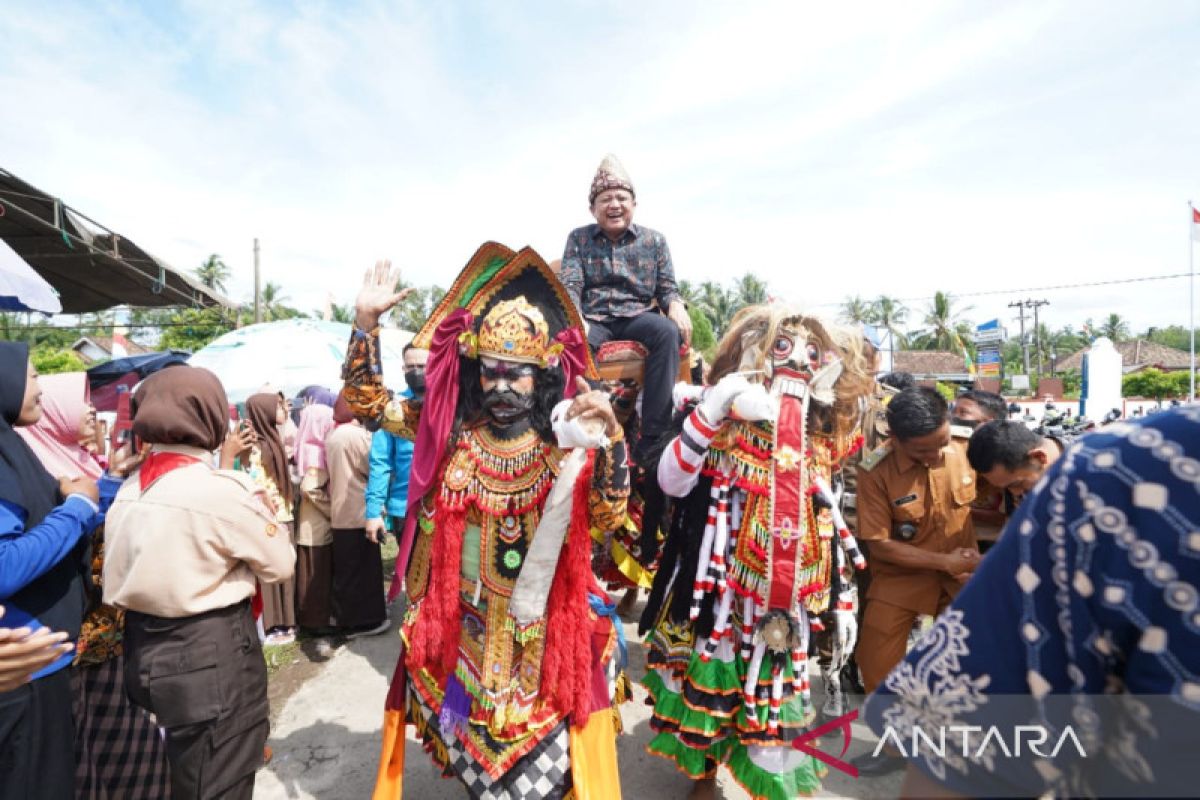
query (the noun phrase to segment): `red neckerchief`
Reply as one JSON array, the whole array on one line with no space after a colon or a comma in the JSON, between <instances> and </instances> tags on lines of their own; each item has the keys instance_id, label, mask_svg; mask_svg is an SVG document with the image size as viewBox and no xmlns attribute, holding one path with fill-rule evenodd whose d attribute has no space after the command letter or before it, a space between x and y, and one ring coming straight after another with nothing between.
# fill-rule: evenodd
<instances>
[{"instance_id":1,"label":"red neckerchief","mask_svg":"<svg viewBox=\"0 0 1200 800\"><path fill-rule=\"evenodd\" d=\"M173 470L197 463L201 463L201 459L195 456L180 453L160 451L150 453L141 466L139 474L140 488L144 492L156 481Z\"/></svg>"}]
</instances>

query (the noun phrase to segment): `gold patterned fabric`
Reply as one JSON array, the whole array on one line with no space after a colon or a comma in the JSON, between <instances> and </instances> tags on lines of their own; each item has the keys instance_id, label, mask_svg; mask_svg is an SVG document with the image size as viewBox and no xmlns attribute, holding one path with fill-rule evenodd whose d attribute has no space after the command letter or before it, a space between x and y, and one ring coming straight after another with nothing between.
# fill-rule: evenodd
<instances>
[{"instance_id":1,"label":"gold patterned fabric","mask_svg":"<svg viewBox=\"0 0 1200 800\"><path fill-rule=\"evenodd\" d=\"M76 644L76 652L73 664L92 665L103 663L121 654L122 650L122 635L124 623L124 612L110 605L100 604L88 612L83 621L80 634ZM92 535L92 578L97 598L102 592L104 539L102 525Z\"/></svg>"},{"instance_id":2,"label":"gold patterned fabric","mask_svg":"<svg viewBox=\"0 0 1200 800\"><path fill-rule=\"evenodd\" d=\"M499 776L561 725L564 717L538 698L546 633L543 623L519 630L509 613L509 600L565 452L530 431L512 440L497 439L485 425L464 430L446 461L437 495L424 501L406 583L412 604L401 633L408 641L429 585L433 549L438 546L435 508L465 514L470 534L464 537L459 593L461 620L458 663L454 673L470 697L469 721L459 736L459 745L491 774ZM623 440L618 440L597 456L590 493L589 516L593 526L609 526L624 518L628 487ZM427 669L410 670L410 690L424 708L441 710L446 689ZM611 665L617 642L615 629L592 610L588 615L603 665ZM421 731L427 719L409 717Z\"/></svg>"}]
</instances>

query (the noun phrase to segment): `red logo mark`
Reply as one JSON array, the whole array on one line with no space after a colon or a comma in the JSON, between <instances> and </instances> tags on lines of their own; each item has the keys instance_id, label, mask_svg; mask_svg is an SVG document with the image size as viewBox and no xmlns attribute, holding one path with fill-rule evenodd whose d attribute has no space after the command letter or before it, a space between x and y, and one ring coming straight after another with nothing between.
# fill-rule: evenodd
<instances>
[{"instance_id":1,"label":"red logo mark","mask_svg":"<svg viewBox=\"0 0 1200 800\"><path fill-rule=\"evenodd\" d=\"M836 769L841 771L855 778L859 776L858 768L851 764L840 759L847 752L851 739L851 723L858 718L858 710L856 709L844 715L800 735L792 741L793 748L809 755ZM838 757L831 756L809 743L835 728L841 728L843 732L843 748Z\"/></svg>"}]
</instances>

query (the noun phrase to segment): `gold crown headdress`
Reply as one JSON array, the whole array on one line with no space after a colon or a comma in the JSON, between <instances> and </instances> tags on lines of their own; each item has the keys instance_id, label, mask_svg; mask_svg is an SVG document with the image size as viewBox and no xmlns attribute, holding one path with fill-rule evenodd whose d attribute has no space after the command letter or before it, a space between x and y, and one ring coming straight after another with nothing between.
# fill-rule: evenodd
<instances>
[{"instance_id":1,"label":"gold crown headdress","mask_svg":"<svg viewBox=\"0 0 1200 800\"><path fill-rule=\"evenodd\" d=\"M593 380L596 376L594 363L586 346L568 348L562 339L566 329L574 328L582 339L583 321L565 288L541 257L529 247L517 252L490 241L482 246L468 263L413 341L419 347L431 347L436 328L456 308L465 309L476 320L477 328L462 332L458 337L459 351L468 358L484 356L547 367L557 365L569 348L580 363L578 373Z\"/></svg>"},{"instance_id":2,"label":"gold crown headdress","mask_svg":"<svg viewBox=\"0 0 1200 800\"><path fill-rule=\"evenodd\" d=\"M551 341L549 327L541 310L529 303L524 296L498 302L483 319L478 335L464 334L463 338L467 351L474 350L470 355L491 357L515 362L535 364L544 367L553 362L562 349L562 345Z\"/></svg>"}]
</instances>

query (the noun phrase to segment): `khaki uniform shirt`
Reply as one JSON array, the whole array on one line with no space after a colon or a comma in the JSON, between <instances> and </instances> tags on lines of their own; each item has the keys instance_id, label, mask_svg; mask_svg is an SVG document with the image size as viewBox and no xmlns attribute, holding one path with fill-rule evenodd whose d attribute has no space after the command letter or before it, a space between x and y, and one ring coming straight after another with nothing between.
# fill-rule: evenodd
<instances>
[{"instance_id":1,"label":"khaki uniform shirt","mask_svg":"<svg viewBox=\"0 0 1200 800\"><path fill-rule=\"evenodd\" d=\"M354 424L343 424L334 429L326 438L326 456L329 484L331 521L333 529L360 529L365 527L365 494L369 471L369 455L372 435L362 426Z\"/></svg>"},{"instance_id":2,"label":"khaki uniform shirt","mask_svg":"<svg viewBox=\"0 0 1200 800\"><path fill-rule=\"evenodd\" d=\"M332 544L331 523L330 519L331 507L328 488L329 480L327 472L316 467L310 467L299 484L299 496L295 535L295 544L312 547Z\"/></svg>"},{"instance_id":3,"label":"khaki uniform shirt","mask_svg":"<svg viewBox=\"0 0 1200 800\"><path fill-rule=\"evenodd\" d=\"M247 474L211 468L211 454L196 447L158 446L154 448L196 456L203 461L167 472L143 491L137 471L122 485L107 515L103 572L104 602L123 609L170 618L186 617L234 605L254 595L256 578L267 584L291 579L296 557L285 526L275 520L262 495Z\"/></svg>"},{"instance_id":4,"label":"khaki uniform shirt","mask_svg":"<svg viewBox=\"0 0 1200 800\"><path fill-rule=\"evenodd\" d=\"M903 541L928 552L945 553L960 547L977 548L971 516L971 504L975 497L976 477L967 460L965 440L954 439L943 450L942 465L927 468L888 443L865 456L858 469L858 539L868 542L890 540ZM939 570L915 570L875 560L871 564L872 579L867 597L925 614L936 614L943 593L953 596L960 586L953 577ZM896 535L902 525L912 525L917 529L912 539L902 540Z\"/></svg>"}]
</instances>

